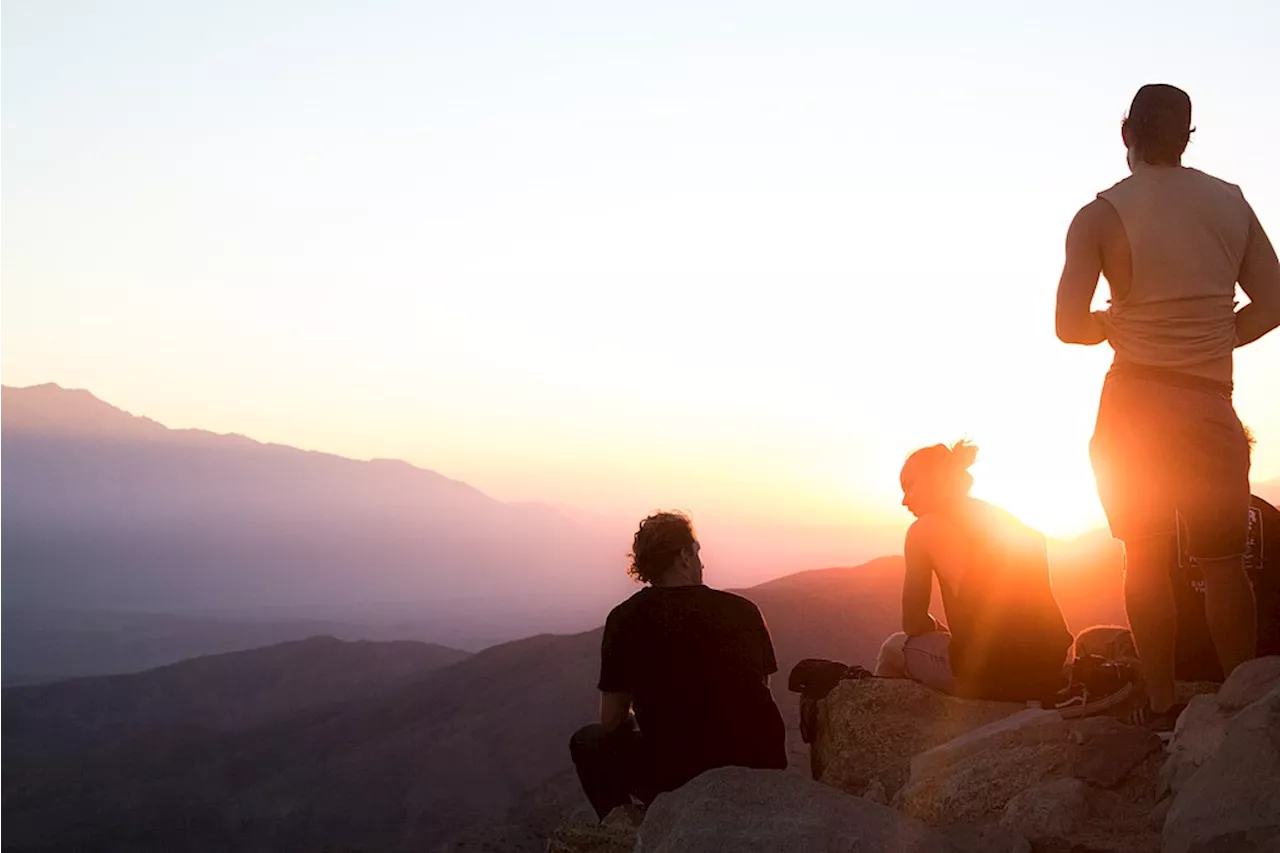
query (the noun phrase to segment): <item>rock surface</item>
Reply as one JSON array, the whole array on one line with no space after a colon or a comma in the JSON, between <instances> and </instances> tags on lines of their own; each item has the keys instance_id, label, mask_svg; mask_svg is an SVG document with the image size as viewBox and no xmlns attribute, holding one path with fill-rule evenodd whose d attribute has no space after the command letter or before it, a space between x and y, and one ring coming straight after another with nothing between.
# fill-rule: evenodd
<instances>
[{"instance_id":1,"label":"rock surface","mask_svg":"<svg viewBox=\"0 0 1280 853\"><path fill-rule=\"evenodd\" d=\"M894 805L910 815L938 825L996 819L1014 796L1043 782L1064 775L1070 762L1069 724L1059 719L1049 723L1001 731L990 736L937 750L924 760L915 760L910 778L894 799Z\"/></svg>"},{"instance_id":2,"label":"rock surface","mask_svg":"<svg viewBox=\"0 0 1280 853\"><path fill-rule=\"evenodd\" d=\"M1169 755L1161 771L1160 792L1178 794L1198 770L1222 745L1230 722L1238 712L1256 702L1280 685L1280 656L1270 656L1250 661L1238 667L1216 695L1200 695L1191 698L1185 711L1180 715L1169 750Z\"/></svg>"},{"instance_id":3,"label":"rock surface","mask_svg":"<svg viewBox=\"0 0 1280 853\"><path fill-rule=\"evenodd\" d=\"M579 814L564 823L555 830L546 845L546 853L630 853L635 847L637 839L637 828L643 815L636 807L615 808L603 821L597 822L594 813Z\"/></svg>"},{"instance_id":4,"label":"rock surface","mask_svg":"<svg viewBox=\"0 0 1280 853\"><path fill-rule=\"evenodd\" d=\"M894 760L909 767L909 777L891 801L895 808L938 828L959 843L974 838L975 827L1006 830L998 849L1024 849L1017 839L1030 839L1035 850L1091 851L1155 853L1159 845L1159 827L1152 825L1150 815L1156 804L1156 780L1163 757L1159 737L1106 716L1066 721L1054 712L1021 708L914 756L899 754ZM856 778L850 793L866 793L878 779L857 788L863 781ZM859 742L857 734L843 737L846 742ZM996 850L990 844L965 849Z\"/></svg>"},{"instance_id":5,"label":"rock surface","mask_svg":"<svg viewBox=\"0 0 1280 853\"><path fill-rule=\"evenodd\" d=\"M1150 755L1162 749L1162 741L1155 733L1145 729L1120 723L1110 717L1096 717L1083 720L1071 727L1070 738L1074 746L1071 775L1090 784L1109 789L1117 786Z\"/></svg>"},{"instance_id":6,"label":"rock surface","mask_svg":"<svg viewBox=\"0 0 1280 853\"><path fill-rule=\"evenodd\" d=\"M1170 808L1163 830L1163 853L1209 853L1213 851L1280 851L1280 685L1269 693L1236 714L1227 725L1220 745L1183 785Z\"/></svg>"},{"instance_id":7,"label":"rock surface","mask_svg":"<svg viewBox=\"0 0 1280 853\"><path fill-rule=\"evenodd\" d=\"M703 774L681 788L658 796L649 808L639 833L638 853L717 853L721 851L787 853L826 851L833 853L962 853L962 848L933 830L886 807L841 792L791 773L722 767Z\"/></svg>"},{"instance_id":8,"label":"rock surface","mask_svg":"<svg viewBox=\"0 0 1280 853\"><path fill-rule=\"evenodd\" d=\"M818 706L817 736L813 745L813 775L822 782L860 796L872 782L877 782L891 799L906 782L912 757L967 732L1026 709L1018 704L964 700L945 695L908 680L866 679L842 682Z\"/></svg>"},{"instance_id":9,"label":"rock surface","mask_svg":"<svg viewBox=\"0 0 1280 853\"><path fill-rule=\"evenodd\" d=\"M1000 820L1001 824L1017 831L1030 840L1069 837L1081 822L1089 816L1088 786L1080 780L1068 777L1037 785L1014 796L1006 805Z\"/></svg>"}]
</instances>

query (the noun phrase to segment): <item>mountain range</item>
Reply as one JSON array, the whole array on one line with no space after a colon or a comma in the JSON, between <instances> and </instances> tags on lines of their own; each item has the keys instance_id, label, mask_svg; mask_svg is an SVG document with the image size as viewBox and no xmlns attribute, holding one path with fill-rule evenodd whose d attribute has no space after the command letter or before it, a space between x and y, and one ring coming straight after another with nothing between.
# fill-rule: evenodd
<instances>
[{"instance_id":1,"label":"mountain range","mask_svg":"<svg viewBox=\"0 0 1280 853\"><path fill-rule=\"evenodd\" d=\"M5 847L15 851L78 850L295 850L425 851L453 841L455 849L540 850L547 832L582 800L567 754L567 737L596 714L600 629L570 635L537 635L469 654L418 643L351 643L322 637L245 652L199 658L138 674L74 680L3 690L3 771ZM738 592L756 601L770 627L780 667L771 688L788 724L788 753L795 772L806 772L807 752L799 737L797 699L786 692L786 673L803 657L825 657L872 666L881 639L897 628L902 558L888 557L855 567L817 570L791 575ZM1085 549L1058 555L1056 585L1073 629L1122 616L1119 585L1098 582L1118 570L1105 553Z\"/></svg>"},{"instance_id":2,"label":"mountain range","mask_svg":"<svg viewBox=\"0 0 1280 853\"><path fill-rule=\"evenodd\" d=\"M536 633L582 631L634 587L623 571L635 521L542 504L502 502L435 472L392 460L361 461L197 430L174 430L111 406L86 391L43 385L26 388L3 387L0 408L3 506L2 523L4 684L29 683L61 677L139 670L200 654L248 648L322 633L345 639L417 639L473 651ZM752 528L711 524L698 526L706 555L722 578L769 577L803 568L862 560L896 548L901 527Z\"/></svg>"},{"instance_id":3,"label":"mountain range","mask_svg":"<svg viewBox=\"0 0 1280 853\"><path fill-rule=\"evenodd\" d=\"M470 655L417 643L349 643L323 638L191 660L142 673L4 689L4 756L5 849L158 850L271 849L422 850L495 822L532 840L580 800L567 755L567 737L596 714L600 629L572 635L537 635ZM774 636L781 671L772 686L794 731L796 703L785 691L785 674L801 656L823 656L868 663L893 623L901 576L900 559L889 558L858 567L801 573L744 591L760 606ZM804 767L804 751L793 730L792 763Z\"/></svg>"},{"instance_id":4,"label":"mountain range","mask_svg":"<svg viewBox=\"0 0 1280 853\"><path fill-rule=\"evenodd\" d=\"M569 734L596 714L600 629L564 631L564 625L598 626L610 606L634 589L621 571L627 531L594 526L554 507L504 504L439 474L394 462L361 462L197 431L176 431L122 412L85 393L45 386L3 391L4 670L51 681L89 668L105 673L191 658L145 671L14 687L2 691L4 847L15 851L414 850L537 849L563 813L583 803L566 751ZM781 669L771 685L788 724L791 765L803 773L807 755L797 732L797 702L785 690L786 673L802 657L826 657L870 666L882 637L897 629L902 559L888 556L856 566L799 572L739 590L759 605L771 629ZM1072 629L1124 620L1119 547L1100 531L1050 548L1055 592ZM526 636L482 648L484 631ZM428 642L442 635L470 637L476 648Z\"/></svg>"}]
</instances>

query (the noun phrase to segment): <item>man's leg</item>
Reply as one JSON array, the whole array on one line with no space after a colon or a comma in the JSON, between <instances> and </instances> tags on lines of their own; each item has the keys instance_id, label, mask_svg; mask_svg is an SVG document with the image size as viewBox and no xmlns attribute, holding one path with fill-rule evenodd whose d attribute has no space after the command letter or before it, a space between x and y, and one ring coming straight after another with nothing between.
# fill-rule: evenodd
<instances>
[{"instance_id":1,"label":"man's leg","mask_svg":"<svg viewBox=\"0 0 1280 853\"><path fill-rule=\"evenodd\" d=\"M598 817L602 820L613 808L631 804L631 791L635 769L633 765L635 758L632 741L639 735L628 726L607 733L598 723L581 728L570 740L570 753L582 787Z\"/></svg>"},{"instance_id":2,"label":"man's leg","mask_svg":"<svg viewBox=\"0 0 1280 853\"><path fill-rule=\"evenodd\" d=\"M874 675L879 677L900 678L907 678L904 648L908 638L904 632L897 632L886 639L879 652L875 667Z\"/></svg>"},{"instance_id":3,"label":"man's leg","mask_svg":"<svg viewBox=\"0 0 1280 853\"><path fill-rule=\"evenodd\" d=\"M1189 555L1196 558L1204 580L1206 621L1225 679L1235 667L1257 655L1257 615L1253 587L1244 568L1244 553L1247 548L1250 507L1250 456L1248 439L1230 402L1219 397L1206 405L1195 436L1195 453L1189 453L1188 468L1191 478L1182 501L1185 509Z\"/></svg>"},{"instance_id":4,"label":"man's leg","mask_svg":"<svg viewBox=\"0 0 1280 853\"><path fill-rule=\"evenodd\" d=\"M1169 569L1176 557L1176 540L1172 535L1142 537L1125 543L1125 604L1145 683L1151 710L1161 714L1174 705L1176 696L1174 669L1177 624L1176 609Z\"/></svg>"},{"instance_id":5,"label":"man's leg","mask_svg":"<svg viewBox=\"0 0 1280 853\"><path fill-rule=\"evenodd\" d=\"M1205 607L1207 623L1225 678L1230 676L1235 667L1255 656L1257 647L1257 616L1254 592L1244 568L1244 557L1240 556L1199 561L1205 583Z\"/></svg>"},{"instance_id":6,"label":"man's leg","mask_svg":"<svg viewBox=\"0 0 1280 853\"><path fill-rule=\"evenodd\" d=\"M951 634L936 631L925 634L911 637L904 643L903 652L907 676L933 689L950 694L955 692L956 681L950 662L950 650Z\"/></svg>"}]
</instances>

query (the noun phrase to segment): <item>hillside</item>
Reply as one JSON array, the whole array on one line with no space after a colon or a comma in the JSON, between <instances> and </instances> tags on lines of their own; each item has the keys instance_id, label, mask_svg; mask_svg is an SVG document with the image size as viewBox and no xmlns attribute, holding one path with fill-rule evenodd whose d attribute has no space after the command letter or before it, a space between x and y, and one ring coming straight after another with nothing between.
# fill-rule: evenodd
<instances>
[{"instance_id":1,"label":"hillside","mask_svg":"<svg viewBox=\"0 0 1280 853\"><path fill-rule=\"evenodd\" d=\"M136 850L275 849L423 850L474 827L508 820L504 838L535 839L581 800L567 757L566 742L573 729L596 716L599 629L574 635L541 635L491 648L418 678L409 664L399 670L408 681L389 690L368 690L354 677L306 699L311 689L241 676L237 661L276 661L285 669L356 651L332 640L190 661L146 673L3 691L5 744L24 743L22 752L4 754L6 848L27 851L63 849L106 850L129 846ZM803 767L806 758L795 729L797 702L786 690L786 674L801 656L822 656L871 665L880 640L897 627L901 558L886 558L863 566L804 572L742 591L759 604L773 635L781 670L773 681L774 693L790 726L792 764ZM384 664L416 646L407 644L375 653ZM296 708L275 704L285 696L297 700ZM243 697L243 713L226 697ZM363 644L367 655L381 644Z\"/></svg>"}]
</instances>

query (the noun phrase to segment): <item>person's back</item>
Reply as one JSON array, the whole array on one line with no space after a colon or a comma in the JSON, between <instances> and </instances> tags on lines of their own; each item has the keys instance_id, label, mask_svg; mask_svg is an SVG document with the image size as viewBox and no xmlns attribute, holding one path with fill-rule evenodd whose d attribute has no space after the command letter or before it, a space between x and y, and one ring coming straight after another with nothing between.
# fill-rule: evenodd
<instances>
[{"instance_id":1,"label":"person's back","mask_svg":"<svg viewBox=\"0 0 1280 853\"><path fill-rule=\"evenodd\" d=\"M1239 187L1183 165L1136 165L1132 175L1098 195L1114 209L1122 229L1109 252L1115 260L1105 272L1113 287L1110 309L1099 318L1115 351L1115 364L1190 371L1230 382L1231 357L1236 344L1235 286L1247 250L1253 214ZM1121 256L1127 251L1127 265Z\"/></svg>"},{"instance_id":2,"label":"person's back","mask_svg":"<svg viewBox=\"0 0 1280 853\"><path fill-rule=\"evenodd\" d=\"M1184 549L1197 560L1206 580L1206 618L1221 667L1226 673L1254 655L1256 629L1253 594L1243 567L1249 504L1249 462L1246 435L1232 404L1234 349L1257 340L1280 324L1280 261L1261 224L1237 187L1181 165L1192 131L1190 97L1167 83L1140 87L1120 130L1132 176L1101 193L1077 213L1067 233L1065 261L1057 292L1056 331L1062 342L1087 345L1109 342L1116 354L1103 386L1089 449L1099 496L1113 536L1125 543L1125 601L1148 701L1131 715L1130 722L1171 730L1182 707L1175 696L1176 610L1169 572L1182 528ZM1112 299L1108 311L1090 310L1101 274L1111 283ZM1235 311L1234 288L1238 283L1250 302Z\"/></svg>"},{"instance_id":3,"label":"person's back","mask_svg":"<svg viewBox=\"0 0 1280 853\"><path fill-rule=\"evenodd\" d=\"M943 586L944 605L952 635L951 658L956 677L966 692L994 699L1047 698L1060 687L1060 673L1072 638L1052 591L1045 538L1004 510L979 500L970 499L956 521L968 546L968 568L957 589L949 595Z\"/></svg>"},{"instance_id":4,"label":"person's back","mask_svg":"<svg viewBox=\"0 0 1280 853\"><path fill-rule=\"evenodd\" d=\"M900 474L904 505L919 519L909 528L904 546L903 616L901 633L891 636L882 647L876 667L876 675L909 677L943 691L971 697L1014 701L1050 699L1061 686L1062 670L1071 638L1052 592L1044 537L1005 511L968 495L973 480L967 469L976 457L976 447L962 441L949 448L940 444L912 453ZM932 577L938 578L948 625L940 625L929 613Z\"/></svg>"},{"instance_id":5,"label":"person's back","mask_svg":"<svg viewBox=\"0 0 1280 853\"><path fill-rule=\"evenodd\" d=\"M708 769L733 765L764 769L786 768L785 727L767 684L777 665L768 629L756 605L743 597L704 586L699 546L688 518L678 513L659 513L645 519L634 537L630 575L649 585L612 610L606 621L601 644L599 689L601 693L600 722L580 729L570 741L570 752L584 790L600 818L635 798L646 803L663 791L673 790Z\"/></svg>"},{"instance_id":6,"label":"person's back","mask_svg":"<svg viewBox=\"0 0 1280 853\"><path fill-rule=\"evenodd\" d=\"M665 789L675 788L707 769L730 765L757 767L785 766L783 722L766 684L766 675L778 669L756 605L739 596L700 585L671 587L645 587L615 609L608 618L603 645L602 690L618 689L630 692L637 723L659 769L657 782Z\"/></svg>"}]
</instances>

